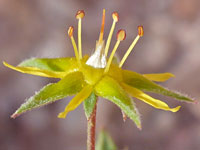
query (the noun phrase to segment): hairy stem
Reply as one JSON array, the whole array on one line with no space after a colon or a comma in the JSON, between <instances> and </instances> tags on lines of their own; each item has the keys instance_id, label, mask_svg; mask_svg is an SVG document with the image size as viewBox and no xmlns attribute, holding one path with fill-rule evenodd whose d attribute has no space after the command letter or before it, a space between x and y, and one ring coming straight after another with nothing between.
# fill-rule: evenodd
<instances>
[{"instance_id":1,"label":"hairy stem","mask_svg":"<svg viewBox=\"0 0 200 150\"><path fill-rule=\"evenodd\" d=\"M87 139L87 150L95 150L95 140L96 126L96 114L97 104L95 104L95 107L91 116L89 120L88 119L88 124Z\"/></svg>"}]
</instances>

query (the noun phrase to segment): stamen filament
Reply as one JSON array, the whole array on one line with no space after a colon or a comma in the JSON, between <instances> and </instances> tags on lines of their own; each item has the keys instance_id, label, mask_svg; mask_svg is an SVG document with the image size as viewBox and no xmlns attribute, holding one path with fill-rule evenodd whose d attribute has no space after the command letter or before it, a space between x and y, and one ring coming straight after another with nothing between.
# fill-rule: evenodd
<instances>
[{"instance_id":1,"label":"stamen filament","mask_svg":"<svg viewBox=\"0 0 200 150\"><path fill-rule=\"evenodd\" d=\"M103 9L102 23L99 37L99 41L97 42L101 43L103 40L104 31L105 17L105 9Z\"/></svg>"},{"instance_id":2,"label":"stamen filament","mask_svg":"<svg viewBox=\"0 0 200 150\"><path fill-rule=\"evenodd\" d=\"M119 65L120 69L121 68L127 58L136 44L140 37L138 34L137 36L128 49L121 61Z\"/></svg>"},{"instance_id":3,"label":"stamen filament","mask_svg":"<svg viewBox=\"0 0 200 150\"><path fill-rule=\"evenodd\" d=\"M107 73L109 70L112 60L117 49L121 41L125 39L126 35L125 30L119 30L117 34L117 41L113 49L109 58L108 62L104 71L104 73Z\"/></svg>"},{"instance_id":4,"label":"stamen filament","mask_svg":"<svg viewBox=\"0 0 200 150\"><path fill-rule=\"evenodd\" d=\"M76 17L78 20L78 44L79 54L79 58L82 59L82 46L81 35L81 31L82 19L85 15L85 14L83 10L79 10L76 15Z\"/></svg>"},{"instance_id":5,"label":"stamen filament","mask_svg":"<svg viewBox=\"0 0 200 150\"><path fill-rule=\"evenodd\" d=\"M78 24L78 42L79 52L79 56L81 60L82 58L82 51L81 38L81 19L79 19Z\"/></svg>"},{"instance_id":6,"label":"stamen filament","mask_svg":"<svg viewBox=\"0 0 200 150\"><path fill-rule=\"evenodd\" d=\"M77 59L78 60L79 60L79 56L77 46L75 42L74 37L72 35L71 40L72 44L74 49L75 55Z\"/></svg>"},{"instance_id":7,"label":"stamen filament","mask_svg":"<svg viewBox=\"0 0 200 150\"><path fill-rule=\"evenodd\" d=\"M119 40L118 39L115 45L109 58L108 62L104 71L104 73L107 73L110 67L112 60L117 49L121 41Z\"/></svg>"},{"instance_id":8,"label":"stamen filament","mask_svg":"<svg viewBox=\"0 0 200 150\"><path fill-rule=\"evenodd\" d=\"M115 12L112 14L113 20L113 21L110 31L106 44L105 49L105 56L107 56L109 48L111 41L112 36L115 28L116 22L118 22L119 16L118 18L118 14L119 13Z\"/></svg>"},{"instance_id":9,"label":"stamen filament","mask_svg":"<svg viewBox=\"0 0 200 150\"><path fill-rule=\"evenodd\" d=\"M125 61L133 49L140 38L141 37L142 37L144 33L143 28L144 27L140 26L138 28L138 35L137 36L132 43L125 54L121 61L119 65L119 67L120 69L123 65Z\"/></svg>"},{"instance_id":10,"label":"stamen filament","mask_svg":"<svg viewBox=\"0 0 200 150\"><path fill-rule=\"evenodd\" d=\"M73 30L74 30L73 26L70 26L68 30L68 34L71 40L74 50L75 55L77 60L79 60L79 58L77 46L73 36Z\"/></svg>"}]
</instances>

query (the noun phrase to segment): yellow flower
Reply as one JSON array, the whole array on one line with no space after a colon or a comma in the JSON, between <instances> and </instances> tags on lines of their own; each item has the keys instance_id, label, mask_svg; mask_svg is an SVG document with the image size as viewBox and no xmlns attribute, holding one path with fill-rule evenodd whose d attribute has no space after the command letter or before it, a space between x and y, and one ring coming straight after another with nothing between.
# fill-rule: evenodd
<instances>
[{"instance_id":1,"label":"yellow flower","mask_svg":"<svg viewBox=\"0 0 200 150\"><path fill-rule=\"evenodd\" d=\"M134 121L138 128L141 128L140 117L133 101L132 97L136 98L158 109L174 112L178 111L181 107L170 108L167 104L144 93L145 92L151 92L168 96L184 101L193 102L192 99L175 92L170 91L152 81L163 82L174 76L172 73L150 74L141 74L131 71L122 69L123 64L138 41L144 35L143 26L138 26L138 34L129 47L121 61L119 63L114 56L116 51L119 46L120 42L124 40L126 36L125 30L119 30L117 34L117 41L113 48L109 57L108 56L110 45L115 26L119 19L117 11L112 14L113 22L106 43L103 38L104 34L105 10L103 10L102 23L99 38L96 42L95 52L90 56L82 56L82 51L81 28L82 20L85 15L84 11L77 11L76 17L78 20L78 47L75 41L73 35L74 28L71 26L68 30L68 34L71 40L74 49L75 57L69 58L35 58L24 61L15 67L3 61L4 65L14 70L24 73L52 78L60 78L61 80L56 83L49 84L43 88L37 93L26 101L11 117L15 118L26 111L55 101L72 95L76 95L69 103L66 107L65 110L58 115L59 118L65 118L68 113L69 112L75 109L83 102L84 102L86 117L89 118L95 106L97 97L99 96L109 100L118 106L124 114Z\"/></svg>"}]
</instances>

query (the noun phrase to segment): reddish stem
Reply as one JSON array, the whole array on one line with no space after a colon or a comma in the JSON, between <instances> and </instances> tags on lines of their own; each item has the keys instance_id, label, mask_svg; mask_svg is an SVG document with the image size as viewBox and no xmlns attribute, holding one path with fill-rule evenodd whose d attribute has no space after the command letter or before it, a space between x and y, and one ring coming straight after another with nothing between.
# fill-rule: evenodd
<instances>
[{"instance_id":1,"label":"reddish stem","mask_svg":"<svg viewBox=\"0 0 200 150\"><path fill-rule=\"evenodd\" d=\"M97 104L96 104L92 114L89 120L88 121L88 128L87 135L88 133L87 138L87 150L95 150L95 140L96 126L96 114Z\"/></svg>"}]
</instances>

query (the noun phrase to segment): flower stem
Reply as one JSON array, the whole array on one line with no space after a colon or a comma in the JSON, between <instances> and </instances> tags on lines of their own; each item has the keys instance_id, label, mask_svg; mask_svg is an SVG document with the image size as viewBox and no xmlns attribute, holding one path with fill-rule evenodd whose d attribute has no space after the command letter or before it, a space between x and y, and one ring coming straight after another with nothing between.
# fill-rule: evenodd
<instances>
[{"instance_id":1,"label":"flower stem","mask_svg":"<svg viewBox=\"0 0 200 150\"><path fill-rule=\"evenodd\" d=\"M88 119L88 123L87 138L87 150L95 150L95 140L96 126L96 114L97 104L95 104L95 107L91 116L89 120Z\"/></svg>"}]
</instances>

